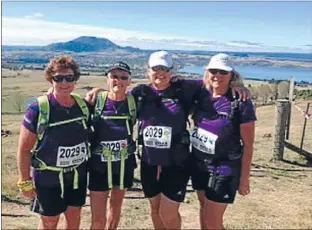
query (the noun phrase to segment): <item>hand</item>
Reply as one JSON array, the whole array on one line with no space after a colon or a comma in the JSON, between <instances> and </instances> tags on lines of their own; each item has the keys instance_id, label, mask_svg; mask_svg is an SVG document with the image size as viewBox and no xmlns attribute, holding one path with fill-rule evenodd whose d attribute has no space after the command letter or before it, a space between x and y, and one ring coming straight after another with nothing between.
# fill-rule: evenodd
<instances>
[{"instance_id":1,"label":"hand","mask_svg":"<svg viewBox=\"0 0 312 230\"><path fill-rule=\"evenodd\" d=\"M250 183L249 179L242 179L240 183L239 189L238 191L240 195L245 196L249 194L250 192Z\"/></svg>"},{"instance_id":2,"label":"hand","mask_svg":"<svg viewBox=\"0 0 312 230\"><path fill-rule=\"evenodd\" d=\"M175 82L184 80L183 76L179 75L175 75L177 76L173 76L170 81L173 82Z\"/></svg>"},{"instance_id":3,"label":"hand","mask_svg":"<svg viewBox=\"0 0 312 230\"><path fill-rule=\"evenodd\" d=\"M97 87L95 88L94 88L86 94L85 99L88 103L93 104L91 105L95 104L97 97L98 94L100 94L98 93L104 89L102 89Z\"/></svg>"},{"instance_id":4,"label":"hand","mask_svg":"<svg viewBox=\"0 0 312 230\"><path fill-rule=\"evenodd\" d=\"M50 87L45 94L45 95L49 95L53 93L54 90L53 87Z\"/></svg>"},{"instance_id":5,"label":"hand","mask_svg":"<svg viewBox=\"0 0 312 230\"><path fill-rule=\"evenodd\" d=\"M237 85L238 86L233 86L231 87L232 91L232 94L235 95L236 95L237 92L239 95L239 99L243 101L247 101L246 100L251 98L251 93L249 89L243 86Z\"/></svg>"},{"instance_id":6,"label":"hand","mask_svg":"<svg viewBox=\"0 0 312 230\"><path fill-rule=\"evenodd\" d=\"M34 200L36 198L36 194L35 189L33 189L29 191L21 191L20 193L26 198L30 200Z\"/></svg>"}]
</instances>

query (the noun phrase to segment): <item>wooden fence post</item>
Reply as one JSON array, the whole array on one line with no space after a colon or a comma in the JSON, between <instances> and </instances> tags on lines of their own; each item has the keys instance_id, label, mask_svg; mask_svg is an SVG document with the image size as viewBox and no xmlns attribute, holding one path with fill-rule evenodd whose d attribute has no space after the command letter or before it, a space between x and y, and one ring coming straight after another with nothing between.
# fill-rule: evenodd
<instances>
[{"instance_id":1,"label":"wooden fence post","mask_svg":"<svg viewBox=\"0 0 312 230\"><path fill-rule=\"evenodd\" d=\"M302 150L303 146L304 139L306 127L307 119L306 114L310 113L309 112L310 103L308 103L306 109L304 118L304 122L302 134L300 146L300 150Z\"/></svg>"},{"instance_id":2,"label":"wooden fence post","mask_svg":"<svg viewBox=\"0 0 312 230\"><path fill-rule=\"evenodd\" d=\"M275 128L276 128L274 139L273 160L282 160L283 158L284 149L285 143L285 134L288 116L289 114L289 110L290 104L289 100L283 99L278 99L280 100L276 100L276 124Z\"/></svg>"},{"instance_id":3,"label":"wooden fence post","mask_svg":"<svg viewBox=\"0 0 312 230\"><path fill-rule=\"evenodd\" d=\"M290 104L288 112L287 121L286 139L287 140L289 140L290 122L291 120L291 113L293 98L294 92L295 78L293 76L290 78L289 93L289 98Z\"/></svg>"}]
</instances>

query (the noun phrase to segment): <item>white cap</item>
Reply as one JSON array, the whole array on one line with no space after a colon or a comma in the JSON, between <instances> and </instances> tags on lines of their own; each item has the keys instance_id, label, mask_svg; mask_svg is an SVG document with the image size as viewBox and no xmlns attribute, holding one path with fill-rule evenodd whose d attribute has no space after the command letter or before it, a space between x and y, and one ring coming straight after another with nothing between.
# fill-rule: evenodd
<instances>
[{"instance_id":1,"label":"white cap","mask_svg":"<svg viewBox=\"0 0 312 230\"><path fill-rule=\"evenodd\" d=\"M158 51L156 52L155 52L150 55L148 63L149 67L160 66L158 65L169 67L169 68L173 67L173 63L172 56L166 51Z\"/></svg>"},{"instance_id":2,"label":"white cap","mask_svg":"<svg viewBox=\"0 0 312 230\"><path fill-rule=\"evenodd\" d=\"M231 59L232 58L228 55L223 53L218 53L220 54L215 55L211 58L209 63L206 67L205 69L219 69L227 71L233 71L234 69Z\"/></svg>"}]
</instances>

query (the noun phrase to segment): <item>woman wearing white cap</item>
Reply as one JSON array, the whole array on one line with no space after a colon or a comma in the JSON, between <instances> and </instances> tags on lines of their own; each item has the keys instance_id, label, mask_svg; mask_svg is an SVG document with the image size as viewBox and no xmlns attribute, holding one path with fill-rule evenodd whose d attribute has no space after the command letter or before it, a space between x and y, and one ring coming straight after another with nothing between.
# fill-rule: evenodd
<instances>
[{"instance_id":1,"label":"woman wearing white cap","mask_svg":"<svg viewBox=\"0 0 312 230\"><path fill-rule=\"evenodd\" d=\"M224 229L223 222L223 216L228 205L234 202L236 192L238 189L239 194L244 196L250 193L250 186L249 181L254 138L254 130L256 117L253 105L251 100L241 101L235 100L230 91L230 87L241 83L242 79L240 75L234 68L229 55L221 53L212 57L206 68L203 80L205 87L201 94L193 116L195 127L191 134L192 152L194 162L196 166L192 173L192 186L197 192L202 207L201 214L201 228L206 229ZM212 103L213 109L210 108Z\"/></svg>"},{"instance_id":2,"label":"woman wearing white cap","mask_svg":"<svg viewBox=\"0 0 312 230\"><path fill-rule=\"evenodd\" d=\"M179 212L180 203L184 200L188 181L190 176L190 160L189 147L190 143L189 134L186 129L188 117L190 110L193 105L194 95L201 91L202 86L194 81L187 81L171 82L173 63L172 57L167 51L159 51L151 54L148 63L148 68L147 75L151 82L151 85L140 85L134 88L131 92L137 103L139 126L139 145L142 145L141 174L141 180L144 193L150 202L152 221L155 229L181 229L181 218ZM90 92L87 96L91 99L94 95ZM98 89L92 91L95 95Z\"/></svg>"},{"instance_id":3,"label":"woman wearing white cap","mask_svg":"<svg viewBox=\"0 0 312 230\"><path fill-rule=\"evenodd\" d=\"M155 229L181 229L181 218L178 210L181 202L184 200L188 181L190 176L189 163L189 135L186 129L186 123L192 103L192 97L197 89L190 87L190 85L171 82L173 63L172 57L167 51L159 51L151 54L148 63L148 69L147 74L151 82L148 86L139 86L132 90L132 94L139 99L144 95L144 102L139 110L140 132L139 139L143 147L141 163L141 180L144 193L150 202L152 220Z\"/></svg>"}]
</instances>

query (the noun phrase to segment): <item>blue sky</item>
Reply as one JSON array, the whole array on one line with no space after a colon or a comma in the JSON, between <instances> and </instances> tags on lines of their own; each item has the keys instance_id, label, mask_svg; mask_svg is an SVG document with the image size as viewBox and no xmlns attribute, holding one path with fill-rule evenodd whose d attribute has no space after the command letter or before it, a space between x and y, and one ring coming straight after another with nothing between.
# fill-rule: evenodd
<instances>
[{"instance_id":1,"label":"blue sky","mask_svg":"<svg viewBox=\"0 0 312 230\"><path fill-rule=\"evenodd\" d=\"M67 41L83 35L107 38L120 45L129 45L141 48L164 49L209 50L284 52L312 52L312 19L311 14L312 2L263 2L2 2L2 45L45 45L55 42Z\"/></svg>"}]
</instances>

